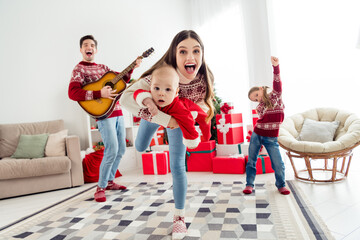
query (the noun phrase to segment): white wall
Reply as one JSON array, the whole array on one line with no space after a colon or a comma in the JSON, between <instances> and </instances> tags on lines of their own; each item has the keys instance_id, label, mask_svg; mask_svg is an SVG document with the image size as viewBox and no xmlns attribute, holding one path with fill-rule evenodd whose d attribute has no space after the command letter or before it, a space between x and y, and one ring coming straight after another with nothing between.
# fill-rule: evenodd
<instances>
[{"instance_id":1,"label":"white wall","mask_svg":"<svg viewBox=\"0 0 360 240\"><path fill-rule=\"evenodd\" d=\"M112 69L121 71L146 50L150 47L154 47L155 55L143 61L142 66L134 71L133 78L138 77L161 57L167 49L174 35L181 30L190 28L189 14L187 8L187 1L181 0L151 0L107 0L103 1L93 0L0 0L0 71L1 75L0 100L0 123L12 123L42 121L57 119L64 119L70 134L80 135L82 149L87 148L87 128L85 112L80 108L76 102L69 100L67 93L71 72L76 64L81 60L79 40L83 35L93 34L99 43L96 62L107 64Z\"/></svg>"},{"instance_id":2,"label":"white wall","mask_svg":"<svg viewBox=\"0 0 360 240\"><path fill-rule=\"evenodd\" d=\"M283 84L283 97L285 105L285 115L289 116L316 107L333 107L347 110L356 113L360 116L360 111L358 98L360 86L360 49L356 48L359 33L360 21L360 1L356 0L272 0L274 13L274 26Z\"/></svg>"}]
</instances>

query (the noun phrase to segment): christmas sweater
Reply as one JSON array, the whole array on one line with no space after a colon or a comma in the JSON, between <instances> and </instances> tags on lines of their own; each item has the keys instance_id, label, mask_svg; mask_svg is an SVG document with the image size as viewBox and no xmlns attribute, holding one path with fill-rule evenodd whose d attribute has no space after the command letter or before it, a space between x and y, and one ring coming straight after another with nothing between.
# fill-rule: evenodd
<instances>
[{"instance_id":1,"label":"christmas sweater","mask_svg":"<svg viewBox=\"0 0 360 240\"><path fill-rule=\"evenodd\" d=\"M135 116L160 125L165 127L167 127L171 117L170 115L161 111L156 115L152 116L146 107L141 106L135 101L134 96L135 91L140 89L150 91L150 85L152 74L140 79L133 84L124 91L120 100L120 104L124 107ZM179 90L179 97L188 99L200 106L202 110L206 113L208 111L207 107L204 103L204 100L207 86L205 80L202 75L198 74L198 76L188 84L181 84L183 76L179 75L180 79Z\"/></svg>"},{"instance_id":2,"label":"christmas sweater","mask_svg":"<svg viewBox=\"0 0 360 240\"><path fill-rule=\"evenodd\" d=\"M183 98L175 97L173 101L168 105L164 107L158 107L159 110L170 115L175 118L181 129L183 134L183 142L185 146L192 149L197 147L200 141L200 137L195 127L195 121L198 123L202 133L202 141L209 141L211 136L210 131L210 125L206 121L207 114L196 104L187 98ZM146 108L146 106L142 103L144 99L148 98L152 98L150 91L140 90L140 89L135 91L134 96L135 101L142 107Z\"/></svg>"},{"instance_id":3,"label":"christmas sweater","mask_svg":"<svg viewBox=\"0 0 360 240\"><path fill-rule=\"evenodd\" d=\"M68 90L68 95L71 100L78 101L92 100L101 98L101 90L91 91L83 90L82 87L90 83L98 81L103 75L109 71L111 71L109 67L105 65L82 61L76 65L72 72ZM108 118L119 116L122 116L122 111L118 100L116 104L112 113ZM128 83L131 78L131 74L133 71L132 69L129 73L124 76L123 80ZM117 74L119 72L112 71Z\"/></svg>"},{"instance_id":4,"label":"christmas sweater","mask_svg":"<svg viewBox=\"0 0 360 240\"><path fill-rule=\"evenodd\" d=\"M273 82L273 90L269 94L269 98L273 106L271 109L266 107L264 102L261 100L256 109L259 117L254 128L254 132L260 136L271 137L278 137L280 125L284 119L284 105L282 101L282 83L280 78L280 74L279 65L272 68L274 69Z\"/></svg>"}]
</instances>

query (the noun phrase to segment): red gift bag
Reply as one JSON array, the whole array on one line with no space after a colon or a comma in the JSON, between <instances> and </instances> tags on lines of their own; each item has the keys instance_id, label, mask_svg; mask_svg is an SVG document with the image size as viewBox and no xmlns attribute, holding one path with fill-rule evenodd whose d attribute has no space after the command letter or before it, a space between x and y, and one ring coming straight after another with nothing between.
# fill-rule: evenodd
<instances>
[{"instance_id":1,"label":"red gift bag","mask_svg":"<svg viewBox=\"0 0 360 240\"><path fill-rule=\"evenodd\" d=\"M86 155L82 162L83 168L84 182L89 183L94 182L98 182L99 176L99 170L104 153L104 149L101 149ZM115 174L115 178L122 176L118 169Z\"/></svg>"}]
</instances>

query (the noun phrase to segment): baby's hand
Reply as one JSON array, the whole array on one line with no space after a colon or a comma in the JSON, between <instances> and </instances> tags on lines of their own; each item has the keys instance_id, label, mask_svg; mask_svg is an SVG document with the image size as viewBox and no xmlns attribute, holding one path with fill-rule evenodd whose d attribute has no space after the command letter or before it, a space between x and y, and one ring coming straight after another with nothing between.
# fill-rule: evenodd
<instances>
[{"instance_id":1,"label":"baby's hand","mask_svg":"<svg viewBox=\"0 0 360 240\"><path fill-rule=\"evenodd\" d=\"M276 67L277 66L279 65L279 59L277 57L271 56L271 61L272 65Z\"/></svg>"},{"instance_id":2,"label":"baby's hand","mask_svg":"<svg viewBox=\"0 0 360 240\"><path fill-rule=\"evenodd\" d=\"M149 98L145 98L147 99L144 99L143 103L148 109L152 116L154 116L158 114L158 108L153 100L154 99Z\"/></svg>"}]
</instances>

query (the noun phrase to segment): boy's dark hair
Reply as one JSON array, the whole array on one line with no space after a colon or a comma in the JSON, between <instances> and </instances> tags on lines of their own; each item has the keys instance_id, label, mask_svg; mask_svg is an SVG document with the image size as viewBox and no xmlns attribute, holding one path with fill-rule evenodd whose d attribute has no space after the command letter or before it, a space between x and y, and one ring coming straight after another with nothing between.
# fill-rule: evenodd
<instances>
[{"instance_id":1,"label":"boy's dark hair","mask_svg":"<svg viewBox=\"0 0 360 240\"><path fill-rule=\"evenodd\" d=\"M83 41L88 40L86 39L90 39L94 41L95 42L95 46L97 49L97 40L94 40L96 39L92 36L94 35L85 35L87 36L83 36L80 40L80 49L82 46Z\"/></svg>"}]
</instances>

